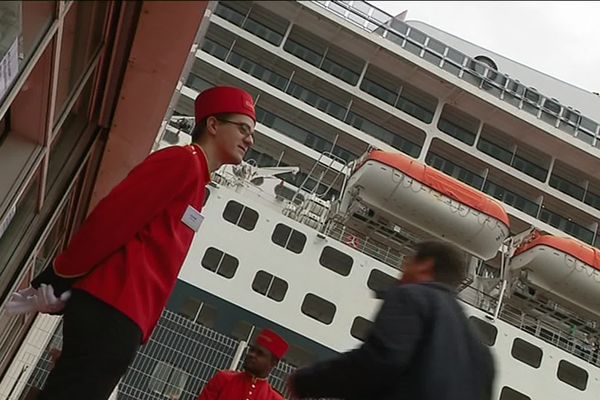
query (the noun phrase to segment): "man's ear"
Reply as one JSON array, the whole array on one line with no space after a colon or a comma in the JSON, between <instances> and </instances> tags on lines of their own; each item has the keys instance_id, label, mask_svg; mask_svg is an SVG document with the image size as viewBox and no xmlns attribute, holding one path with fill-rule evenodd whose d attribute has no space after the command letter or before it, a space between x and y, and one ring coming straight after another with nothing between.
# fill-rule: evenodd
<instances>
[{"instance_id":1,"label":"man's ear","mask_svg":"<svg viewBox=\"0 0 600 400\"><path fill-rule=\"evenodd\" d=\"M213 116L211 116L207 118L206 123L206 133L213 136L216 135L217 131L217 127L219 123L219 121Z\"/></svg>"}]
</instances>

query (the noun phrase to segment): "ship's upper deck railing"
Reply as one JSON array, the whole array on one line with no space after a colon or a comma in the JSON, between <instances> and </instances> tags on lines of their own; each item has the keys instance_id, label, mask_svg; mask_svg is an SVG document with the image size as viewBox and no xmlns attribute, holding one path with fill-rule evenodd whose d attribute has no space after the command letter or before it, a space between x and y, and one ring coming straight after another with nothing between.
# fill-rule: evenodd
<instances>
[{"instance_id":1,"label":"ship's upper deck railing","mask_svg":"<svg viewBox=\"0 0 600 400\"><path fill-rule=\"evenodd\" d=\"M600 355L598 345L598 332L595 336L585 333L578 333L572 332L548 318L535 314L527 309L522 309L509 302L504 301L499 314L499 319L507 323L565 351L593 365L600 367ZM498 299L478 290L472 286L468 286L459 294L459 298L466 303L487 313L492 316L496 307Z\"/></svg>"},{"instance_id":2,"label":"ship's upper deck railing","mask_svg":"<svg viewBox=\"0 0 600 400\"><path fill-rule=\"evenodd\" d=\"M386 245L360 232L351 229L343 225L335 223L331 223L324 232L327 236L345 244L350 247L368 256L378 260L396 269L400 269L404 258L404 254L396 248Z\"/></svg>"},{"instance_id":3,"label":"ship's upper deck railing","mask_svg":"<svg viewBox=\"0 0 600 400\"><path fill-rule=\"evenodd\" d=\"M572 107L561 104L557 99L542 94L535 88L528 86L485 63L470 57L388 14L364 1L312 1L366 31L377 34L395 43L410 52L507 103L532 115L538 119L575 137L589 144L600 148L600 124Z\"/></svg>"}]
</instances>

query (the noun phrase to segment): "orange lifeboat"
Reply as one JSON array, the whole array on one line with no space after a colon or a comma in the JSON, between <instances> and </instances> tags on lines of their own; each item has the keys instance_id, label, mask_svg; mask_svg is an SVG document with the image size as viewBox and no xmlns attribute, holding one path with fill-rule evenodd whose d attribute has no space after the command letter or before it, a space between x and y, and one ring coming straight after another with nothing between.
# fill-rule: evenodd
<instances>
[{"instance_id":1,"label":"orange lifeboat","mask_svg":"<svg viewBox=\"0 0 600 400\"><path fill-rule=\"evenodd\" d=\"M512 270L525 270L526 278L532 285L552 293L594 314L600 314L599 303L600 305L600 250L572 238L543 235L537 233L532 240L520 246L516 251L509 264Z\"/></svg>"},{"instance_id":2,"label":"orange lifeboat","mask_svg":"<svg viewBox=\"0 0 600 400\"><path fill-rule=\"evenodd\" d=\"M347 210L353 201L358 201L362 204L394 221L401 221L441 239L449 241L473 255L485 260L493 258L509 233L509 219L507 213L499 202L483 193L437 170L400 153L373 151L366 155L359 161L347 183L341 206L342 211Z\"/></svg>"}]
</instances>

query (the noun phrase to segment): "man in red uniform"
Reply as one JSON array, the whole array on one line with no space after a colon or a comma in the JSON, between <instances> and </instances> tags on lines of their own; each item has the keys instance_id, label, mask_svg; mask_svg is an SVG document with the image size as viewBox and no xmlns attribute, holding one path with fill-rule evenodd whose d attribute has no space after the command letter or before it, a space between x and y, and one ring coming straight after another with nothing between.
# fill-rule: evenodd
<instances>
[{"instance_id":1,"label":"man in red uniform","mask_svg":"<svg viewBox=\"0 0 600 400\"><path fill-rule=\"evenodd\" d=\"M261 333L257 339L255 345L251 347L244 361L244 372L222 371L217 373L205 386L198 400L283 400L283 397L270 386L267 379L272 370L287 351L288 345L283 339L273 332L265 329Z\"/></svg>"},{"instance_id":2,"label":"man in red uniform","mask_svg":"<svg viewBox=\"0 0 600 400\"><path fill-rule=\"evenodd\" d=\"M199 228L203 218L200 214L205 200L205 186L210 180L210 173L224 164L239 164L252 144L256 118L252 96L242 90L230 87L214 87L200 94L195 101L195 125L190 146L175 146L152 153L140 164L97 205L64 251L54 260L53 264L32 281L32 286L42 293L50 284L58 298L70 289L72 294L64 309L62 354L48 379L39 400L106 400L133 359L140 344L148 340L168 300L195 233Z\"/></svg>"}]
</instances>

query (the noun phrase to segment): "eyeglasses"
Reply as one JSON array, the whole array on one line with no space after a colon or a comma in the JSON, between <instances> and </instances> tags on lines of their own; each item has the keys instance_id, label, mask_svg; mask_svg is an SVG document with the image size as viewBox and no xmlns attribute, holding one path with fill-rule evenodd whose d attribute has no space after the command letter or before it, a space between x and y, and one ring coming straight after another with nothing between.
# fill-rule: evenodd
<instances>
[{"instance_id":1,"label":"eyeglasses","mask_svg":"<svg viewBox=\"0 0 600 400\"><path fill-rule=\"evenodd\" d=\"M253 138L254 133L254 129L247 124L242 122L232 121L227 119L217 118L217 120L223 123L227 123L232 124L237 126L240 133L245 137L252 136Z\"/></svg>"}]
</instances>

